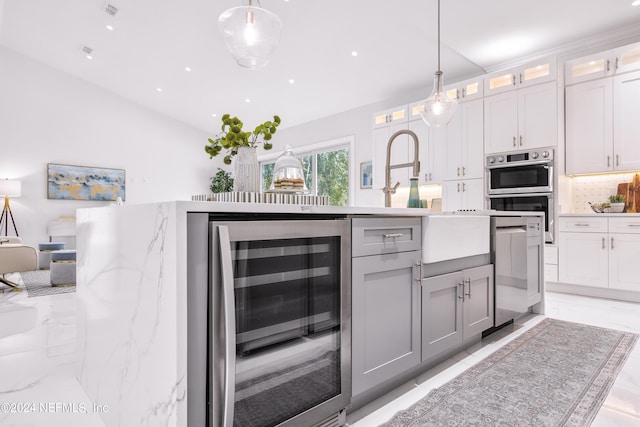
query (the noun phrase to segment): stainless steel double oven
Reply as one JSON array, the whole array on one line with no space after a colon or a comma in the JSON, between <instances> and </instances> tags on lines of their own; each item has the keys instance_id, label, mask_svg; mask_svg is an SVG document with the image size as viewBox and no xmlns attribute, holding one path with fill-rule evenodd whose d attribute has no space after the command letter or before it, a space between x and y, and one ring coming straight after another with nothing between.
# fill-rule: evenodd
<instances>
[{"instance_id":1,"label":"stainless steel double oven","mask_svg":"<svg viewBox=\"0 0 640 427\"><path fill-rule=\"evenodd\" d=\"M486 184L486 193L488 201L488 208L500 211L529 211L545 213L545 242L553 243L554 232L554 148L542 148L533 150L493 154L485 156Z\"/></svg>"}]
</instances>

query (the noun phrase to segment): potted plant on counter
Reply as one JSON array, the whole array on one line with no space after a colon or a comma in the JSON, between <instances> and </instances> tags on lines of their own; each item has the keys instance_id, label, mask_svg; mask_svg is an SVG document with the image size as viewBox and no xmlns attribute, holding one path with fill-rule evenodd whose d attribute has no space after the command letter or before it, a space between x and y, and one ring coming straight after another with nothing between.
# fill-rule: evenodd
<instances>
[{"instance_id":1,"label":"potted plant on counter","mask_svg":"<svg viewBox=\"0 0 640 427\"><path fill-rule=\"evenodd\" d=\"M616 194L617 195L612 195L609 197L610 207L610 212L615 213L621 213L624 211L625 207L625 197L624 195Z\"/></svg>"},{"instance_id":2,"label":"potted plant on counter","mask_svg":"<svg viewBox=\"0 0 640 427\"><path fill-rule=\"evenodd\" d=\"M229 192L233 190L234 181L230 173L222 169L218 168L218 172L214 176L210 178L211 180L210 189L212 193L220 193Z\"/></svg>"},{"instance_id":3,"label":"potted plant on counter","mask_svg":"<svg viewBox=\"0 0 640 427\"><path fill-rule=\"evenodd\" d=\"M243 122L236 117L232 117L228 114L223 114L221 132L216 138L208 138L208 144L204 147L211 159L226 149L226 154L223 160L225 164L233 164L234 191L260 192L260 173L257 158L256 147L260 145L266 150L270 150L272 146L271 140L281 122L280 116L275 115L272 121L267 121L255 127L253 131L247 132L243 130Z\"/></svg>"}]
</instances>

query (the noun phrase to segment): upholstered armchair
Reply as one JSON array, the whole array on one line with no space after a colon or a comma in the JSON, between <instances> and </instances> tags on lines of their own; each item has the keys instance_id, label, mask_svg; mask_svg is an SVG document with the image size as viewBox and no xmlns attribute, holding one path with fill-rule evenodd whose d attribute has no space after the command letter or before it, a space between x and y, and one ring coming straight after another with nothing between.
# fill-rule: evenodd
<instances>
[{"instance_id":1,"label":"upholstered armchair","mask_svg":"<svg viewBox=\"0 0 640 427\"><path fill-rule=\"evenodd\" d=\"M20 237L6 236L0 236L0 282L9 286L17 290L21 290L17 283L11 281L5 278L5 274L36 270L38 256L35 248L24 244Z\"/></svg>"}]
</instances>

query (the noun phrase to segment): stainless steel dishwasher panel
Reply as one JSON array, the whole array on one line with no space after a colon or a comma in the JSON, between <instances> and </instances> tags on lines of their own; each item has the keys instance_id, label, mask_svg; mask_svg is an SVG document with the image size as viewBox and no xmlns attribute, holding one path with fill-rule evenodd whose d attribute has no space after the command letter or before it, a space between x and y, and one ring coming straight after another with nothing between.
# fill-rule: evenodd
<instances>
[{"instance_id":1,"label":"stainless steel dishwasher panel","mask_svg":"<svg viewBox=\"0 0 640 427\"><path fill-rule=\"evenodd\" d=\"M495 217L491 219L492 241L492 260L495 266L495 326L499 326L508 321L528 312L528 289L529 285L527 227L526 218L520 217Z\"/></svg>"}]
</instances>

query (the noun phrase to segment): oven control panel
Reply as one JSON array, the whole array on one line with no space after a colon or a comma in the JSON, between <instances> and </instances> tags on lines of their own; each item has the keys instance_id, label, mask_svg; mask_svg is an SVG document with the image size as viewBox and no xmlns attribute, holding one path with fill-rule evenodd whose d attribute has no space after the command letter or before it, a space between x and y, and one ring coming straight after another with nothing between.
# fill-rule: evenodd
<instances>
[{"instance_id":1,"label":"oven control panel","mask_svg":"<svg viewBox=\"0 0 640 427\"><path fill-rule=\"evenodd\" d=\"M543 148L527 151L509 152L487 155L486 158L486 165L487 167L524 165L529 164L549 161L553 160L553 148Z\"/></svg>"}]
</instances>

